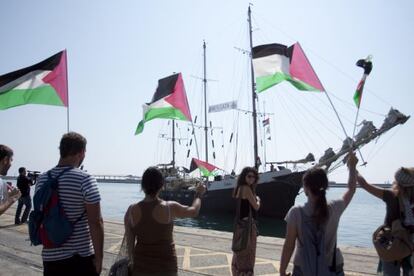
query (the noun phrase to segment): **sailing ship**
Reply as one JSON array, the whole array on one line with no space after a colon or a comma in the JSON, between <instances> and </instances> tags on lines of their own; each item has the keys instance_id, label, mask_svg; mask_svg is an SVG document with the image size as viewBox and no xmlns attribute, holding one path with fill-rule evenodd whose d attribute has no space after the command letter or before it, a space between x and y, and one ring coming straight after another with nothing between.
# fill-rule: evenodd
<instances>
[{"instance_id":1,"label":"sailing ship","mask_svg":"<svg viewBox=\"0 0 414 276\"><path fill-rule=\"evenodd\" d=\"M257 195L261 198L261 205L259 216L283 219L289 209L293 206L302 186L302 178L308 167L322 166L328 173L337 168L337 164L343 163L350 150L356 150L376 139L396 126L404 123L410 118L392 107L382 126L378 129L369 121L363 121L360 130L353 138L346 138L340 150L336 153L332 148L328 148L320 159L316 161L312 153L305 158L291 161L265 162L271 169L263 172L259 172L259 180L256 190ZM205 156L205 161L193 158L191 168L178 167L175 163L175 124L173 119L172 128L172 147L173 159L171 163L157 165L166 177L166 184L160 195L164 200L173 200L186 205L191 205L195 194L194 187L202 179L191 177L188 173L198 167L206 172L205 176L217 169L213 164L208 163L207 131L208 133L207 119L205 53L204 56L204 106ZM287 57L287 63L292 62L292 54L298 55L302 62L299 66L305 66L314 73L306 57L299 44L289 47L277 44L257 46L253 48L251 10L249 6L248 13L250 52L250 56L252 111L254 149L253 166L257 168L261 165L258 147L258 129L257 92L268 88L268 79L259 84L255 78L255 70L258 65L253 63L253 58L264 57L271 51L282 51ZM213 182L205 178L207 185L207 192L204 196L200 213L205 214L215 214L234 213L236 204L232 196L232 192L236 184L237 178L234 174L215 175ZM306 81L301 82L294 78L287 78L294 86L301 90L314 90L325 91L316 75L310 77L303 74L303 70L297 73ZM159 88L169 86L165 83L177 87L176 83L182 82L180 74L176 74L159 81ZM172 116L171 118L192 120L188 112L183 112L185 116ZM161 97L158 88L151 103L156 103ZM298 164L304 164L305 168L296 169ZM187 100L183 100L188 107ZM204 42L204 54L206 47ZM287 167L293 164L293 168ZM183 99L182 95L178 98Z\"/></svg>"}]
</instances>

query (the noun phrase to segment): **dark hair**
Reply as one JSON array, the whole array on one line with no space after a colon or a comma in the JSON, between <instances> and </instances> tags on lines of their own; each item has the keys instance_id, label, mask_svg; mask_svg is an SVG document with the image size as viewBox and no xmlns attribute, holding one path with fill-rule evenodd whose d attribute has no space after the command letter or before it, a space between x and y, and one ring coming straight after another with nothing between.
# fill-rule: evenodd
<instances>
[{"instance_id":1,"label":"dark hair","mask_svg":"<svg viewBox=\"0 0 414 276\"><path fill-rule=\"evenodd\" d=\"M25 167L20 167L18 170L19 174L23 173L26 169Z\"/></svg>"},{"instance_id":2,"label":"dark hair","mask_svg":"<svg viewBox=\"0 0 414 276\"><path fill-rule=\"evenodd\" d=\"M141 186L142 189L146 195L155 196L162 187L163 187L164 183L164 178L162 174L157 168L153 167L148 167L150 168L146 169L142 177Z\"/></svg>"},{"instance_id":3,"label":"dark hair","mask_svg":"<svg viewBox=\"0 0 414 276\"><path fill-rule=\"evenodd\" d=\"M235 187L233 191L233 197L236 197L238 191L241 186L243 186L247 185L246 178L246 177L249 173L253 173L256 177L256 181L254 186L253 184L252 190L255 194L255 187L259 179L259 176L257 170L253 167L244 167L242 171L238 177L236 186Z\"/></svg>"},{"instance_id":4,"label":"dark hair","mask_svg":"<svg viewBox=\"0 0 414 276\"><path fill-rule=\"evenodd\" d=\"M13 156L13 150L7 146L5 145L0 144L0 160L2 160L6 157L10 158L11 157Z\"/></svg>"},{"instance_id":5,"label":"dark hair","mask_svg":"<svg viewBox=\"0 0 414 276\"><path fill-rule=\"evenodd\" d=\"M326 197L326 191L328 187L328 180L326 172L320 168L314 168L309 170L304 174L303 179L303 184L312 194L316 199L315 205L314 207L313 218L317 225L323 224L328 218L329 214L327 202Z\"/></svg>"},{"instance_id":6,"label":"dark hair","mask_svg":"<svg viewBox=\"0 0 414 276\"><path fill-rule=\"evenodd\" d=\"M85 137L82 136L82 135L75 132L69 132L65 134L64 134L61 139L59 148L60 152L60 157L63 158L80 153L86 149L86 145L87 141Z\"/></svg>"}]
</instances>

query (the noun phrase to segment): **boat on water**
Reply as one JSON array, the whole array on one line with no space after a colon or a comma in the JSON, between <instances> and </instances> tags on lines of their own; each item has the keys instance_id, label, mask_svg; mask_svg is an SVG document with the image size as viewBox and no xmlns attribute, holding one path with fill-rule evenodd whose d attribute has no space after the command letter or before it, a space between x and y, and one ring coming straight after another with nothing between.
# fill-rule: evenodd
<instances>
[{"instance_id":1,"label":"boat on water","mask_svg":"<svg viewBox=\"0 0 414 276\"><path fill-rule=\"evenodd\" d=\"M391 108L381 127L377 129L370 121L363 121L358 133L351 139L347 134L342 146L336 153L331 147L316 161L312 153L305 158L291 161L276 161L261 163L258 147L258 128L257 93L267 83L258 84L254 76L260 74L260 58L267 57L270 51L282 51L286 57L287 63L291 62L294 54L306 68L315 74L299 44L288 47L278 44L253 46L252 39L251 11L249 6L248 15L250 47L249 54L250 58L252 107L250 113L252 114L254 154L251 165L259 169L259 180L256 190L257 194L261 199L261 205L259 216L283 219L289 209L293 206L302 186L302 178L307 169L316 166L322 167L329 173L345 163L346 156L350 150L357 150L375 140L396 126L405 123L410 117L403 114L395 109ZM227 173L210 163L208 159L208 143L207 134L210 128L207 124L207 107L205 103L204 125L202 128L205 132L205 160L193 158L190 169L177 166L175 160L175 128L176 124L173 119L171 137L173 158L171 163L157 165L165 176L166 184L160 195L164 200L173 200L190 206L195 196L194 186L201 181L205 182L207 186L207 191L203 198L203 202L200 213L210 215L228 213L234 214L236 205L231 193L236 185L237 177L234 173ZM188 107L186 96L181 91L182 83L181 74L175 74L166 78L159 80L159 85L151 103L144 110L144 117L147 121L156 117L159 113L152 113L146 112L150 106L161 106L161 100L174 107L178 98ZM305 78L307 82L300 82L292 76L287 80L300 90L315 90L324 91L317 77ZM158 117L192 121L189 111L165 117ZM173 93L182 93L178 96L162 92L167 86L174 86ZM189 174L196 168L200 169L204 177L194 177ZM205 74L205 54L204 57L204 98L206 98L205 85L207 81ZM143 123L136 129L142 131ZM163 106L163 113L167 109ZM286 63L279 66L286 66ZM205 52L205 42L203 46ZM370 62L367 58L366 62Z\"/></svg>"}]
</instances>

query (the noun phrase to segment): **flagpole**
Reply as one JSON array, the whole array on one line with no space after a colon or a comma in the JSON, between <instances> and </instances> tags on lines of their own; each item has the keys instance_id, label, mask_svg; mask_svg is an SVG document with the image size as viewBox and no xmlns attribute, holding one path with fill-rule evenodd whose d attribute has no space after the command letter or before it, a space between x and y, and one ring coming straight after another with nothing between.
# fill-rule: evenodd
<instances>
[{"instance_id":1,"label":"flagpole","mask_svg":"<svg viewBox=\"0 0 414 276\"><path fill-rule=\"evenodd\" d=\"M267 140L266 133L266 128L263 124L263 123L262 121L263 132L263 136L262 138L264 142L263 144L264 146L264 170L266 173L266 144ZM263 103L263 110L264 114L266 113L265 108L265 100Z\"/></svg>"},{"instance_id":2,"label":"flagpole","mask_svg":"<svg viewBox=\"0 0 414 276\"><path fill-rule=\"evenodd\" d=\"M66 67L66 84L67 92L66 90L67 96L66 94L67 98L67 131L68 133L70 128L69 113L69 93L68 76L68 65L67 52L65 48L64 55L65 53Z\"/></svg>"},{"instance_id":3,"label":"flagpole","mask_svg":"<svg viewBox=\"0 0 414 276\"><path fill-rule=\"evenodd\" d=\"M205 162L208 162L208 135L207 116L207 88L206 69L206 44L204 40L203 43L203 80L204 100L204 122L205 142Z\"/></svg>"},{"instance_id":4,"label":"flagpole","mask_svg":"<svg viewBox=\"0 0 414 276\"><path fill-rule=\"evenodd\" d=\"M174 169L175 166L175 121L176 120L172 119L172 165Z\"/></svg>"},{"instance_id":5,"label":"flagpole","mask_svg":"<svg viewBox=\"0 0 414 276\"><path fill-rule=\"evenodd\" d=\"M257 96L255 90L254 72L253 67L253 52L252 31L251 11L250 4L249 3L248 12L249 33L250 51L250 61L252 92L252 112L253 122L253 126L254 154L254 167L258 170L259 170L259 166L258 159L259 161L258 148L257 125L257 119L256 102Z\"/></svg>"}]
</instances>

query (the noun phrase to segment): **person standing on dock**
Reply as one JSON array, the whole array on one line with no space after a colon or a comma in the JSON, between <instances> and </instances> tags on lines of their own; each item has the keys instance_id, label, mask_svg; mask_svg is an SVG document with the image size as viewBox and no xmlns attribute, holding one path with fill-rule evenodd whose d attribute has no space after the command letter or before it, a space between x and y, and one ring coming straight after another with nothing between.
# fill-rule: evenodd
<instances>
[{"instance_id":1,"label":"person standing on dock","mask_svg":"<svg viewBox=\"0 0 414 276\"><path fill-rule=\"evenodd\" d=\"M79 168L85 158L86 146L87 141L83 136L75 132L70 132L63 135L61 139L59 148L60 152L60 159L57 165L49 171L52 177L56 177L60 174L58 191L60 203L61 203L69 220L74 223L73 231L68 240L59 247L53 248L47 248L43 247L42 254L44 273L45 276L68 275L83 275L92 276L99 275L102 269L104 236L103 221L101 214L100 200L100 196L95 178ZM48 173L44 173L39 178L35 190L35 196L38 189L48 181Z\"/></svg>"},{"instance_id":2,"label":"person standing on dock","mask_svg":"<svg viewBox=\"0 0 414 276\"><path fill-rule=\"evenodd\" d=\"M176 276L178 271L176 251L173 236L173 218L197 217L201 206L201 199L206 190L205 186L200 184L196 187L194 199L191 206L182 205L174 201L164 201L159 196L161 189L164 185L164 178L160 171L154 167L150 167L144 173L142 177L141 187L145 194L145 198L140 202L130 205L124 217L126 240L126 245L131 267L132 276L139 275L153 275Z\"/></svg>"},{"instance_id":3,"label":"person standing on dock","mask_svg":"<svg viewBox=\"0 0 414 276\"><path fill-rule=\"evenodd\" d=\"M357 178L358 183L361 187L374 196L384 201L386 205L386 213L384 221L385 225L391 228L393 221L402 218L402 224L408 232L414 233L414 168L408 168L402 167L397 170L394 176L395 181L393 183L392 190L380 188L368 183L362 175L358 173ZM400 275L400 270L402 270L404 276L408 275L412 275L413 270L412 263L412 254L400 260L392 261L385 261L380 259L378 270L385 276L396 276ZM403 210L400 210L400 199Z\"/></svg>"},{"instance_id":4,"label":"person standing on dock","mask_svg":"<svg viewBox=\"0 0 414 276\"><path fill-rule=\"evenodd\" d=\"M259 180L259 176L257 170L252 167L245 167L242 171L237 180L236 186L233 192L233 196L236 200L238 206L236 208L236 221L242 221L248 223L249 233L248 241L245 249L234 251L233 247L232 268L232 274L235 276L247 276L254 275L254 270L256 254L256 243L258 234L256 225L257 213L260 207L260 199L256 194L256 187ZM233 240L239 240L239 235L242 235L242 229L240 229L240 225L236 222L233 234Z\"/></svg>"},{"instance_id":5,"label":"person standing on dock","mask_svg":"<svg viewBox=\"0 0 414 276\"><path fill-rule=\"evenodd\" d=\"M21 194L19 190L15 188L10 188L7 184L1 177L7 175L8 170L11 166L13 158L13 153L12 149L5 145L0 145L0 216L12 205L20 198Z\"/></svg>"},{"instance_id":6,"label":"person standing on dock","mask_svg":"<svg viewBox=\"0 0 414 276\"><path fill-rule=\"evenodd\" d=\"M296 247L293 263L293 276L301 276L316 275L320 276L335 275L344 275L342 254L337 246L337 229L341 215L352 199L356 189L356 165L358 160L353 152L349 152L347 163L349 169L348 184L348 188L341 199L331 201L328 203L326 199L326 191L328 187L328 180L326 172L321 168L313 168L307 171L303 177L303 188L308 201L302 206L295 206L290 209L285 219L287 224L285 241L283 247L279 272L281 276L285 276L287 267L293 252Z\"/></svg>"},{"instance_id":7,"label":"person standing on dock","mask_svg":"<svg viewBox=\"0 0 414 276\"><path fill-rule=\"evenodd\" d=\"M21 197L19 198L15 216L15 225L20 225L18 224L26 223L28 216L32 206L31 198L30 193L30 187L34 184L32 180L27 177L27 173L26 168L20 166L19 171L19 176L17 179L17 186L21 193ZM25 205L25 209L23 213L22 217L20 217L23 205Z\"/></svg>"}]
</instances>

